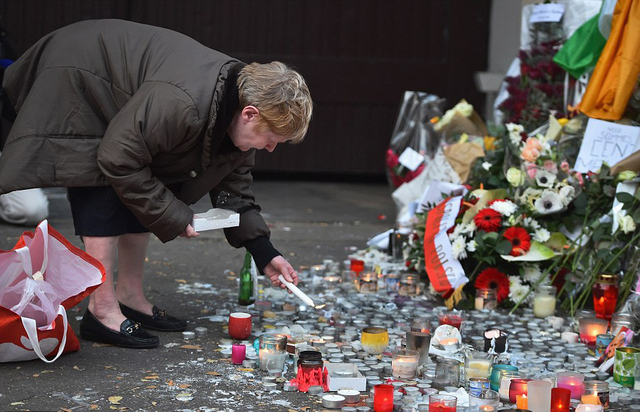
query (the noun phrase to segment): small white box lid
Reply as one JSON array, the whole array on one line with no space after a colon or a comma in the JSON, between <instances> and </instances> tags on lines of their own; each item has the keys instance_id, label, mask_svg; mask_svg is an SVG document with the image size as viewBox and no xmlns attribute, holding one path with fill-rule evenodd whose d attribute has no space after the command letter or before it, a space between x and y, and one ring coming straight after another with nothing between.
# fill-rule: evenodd
<instances>
[{"instance_id":1,"label":"small white box lid","mask_svg":"<svg viewBox=\"0 0 640 412\"><path fill-rule=\"evenodd\" d=\"M239 214L229 210L218 208L213 208L203 213L194 214L192 225L194 229L198 232L239 226Z\"/></svg>"}]
</instances>

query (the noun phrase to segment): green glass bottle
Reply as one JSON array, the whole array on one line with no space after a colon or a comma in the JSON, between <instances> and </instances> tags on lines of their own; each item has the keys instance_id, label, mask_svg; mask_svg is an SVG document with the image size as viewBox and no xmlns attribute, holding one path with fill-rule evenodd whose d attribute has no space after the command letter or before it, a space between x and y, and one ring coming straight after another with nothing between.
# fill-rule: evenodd
<instances>
[{"instance_id":1,"label":"green glass bottle","mask_svg":"<svg viewBox=\"0 0 640 412\"><path fill-rule=\"evenodd\" d=\"M243 266L240 273L239 292L238 304L246 306L250 305L255 302L255 297L256 289L255 284L257 281L257 270L255 270L255 264L250 253L247 251L245 255Z\"/></svg>"}]
</instances>

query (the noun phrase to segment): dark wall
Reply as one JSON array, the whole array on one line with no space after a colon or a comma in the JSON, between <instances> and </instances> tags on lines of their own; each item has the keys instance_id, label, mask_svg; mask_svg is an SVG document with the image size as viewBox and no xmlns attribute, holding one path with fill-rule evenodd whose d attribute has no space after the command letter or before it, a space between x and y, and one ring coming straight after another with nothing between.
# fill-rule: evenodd
<instances>
[{"instance_id":1,"label":"dark wall","mask_svg":"<svg viewBox=\"0 0 640 412\"><path fill-rule=\"evenodd\" d=\"M384 170L384 156L394 125L404 90L426 91L446 98L450 107L463 97L476 106L478 112L482 112L483 96L474 88L473 73L486 70L490 0L3 0L1 22L9 34L9 41L20 54L44 34L75 21L99 18L120 18L170 28L191 36L206 45L247 62L281 60L297 68L307 80L314 100L314 116L307 137L301 145L284 145L272 153L259 153L256 170L272 172L296 172L362 175L381 175Z\"/></svg>"}]
</instances>

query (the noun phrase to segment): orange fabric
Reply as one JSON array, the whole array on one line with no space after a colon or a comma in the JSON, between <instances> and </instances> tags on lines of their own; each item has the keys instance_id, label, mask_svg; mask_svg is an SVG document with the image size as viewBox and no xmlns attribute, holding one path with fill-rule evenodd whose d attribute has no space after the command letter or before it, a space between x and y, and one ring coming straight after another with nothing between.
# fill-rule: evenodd
<instances>
[{"instance_id":1,"label":"orange fabric","mask_svg":"<svg viewBox=\"0 0 640 412\"><path fill-rule=\"evenodd\" d=\"M598 61L580 105L580 110L590 117L607 120L616 120L621 119L640 73L640 0L618 0L613 14L611 34Z\"/></svg>"}]
</instances>

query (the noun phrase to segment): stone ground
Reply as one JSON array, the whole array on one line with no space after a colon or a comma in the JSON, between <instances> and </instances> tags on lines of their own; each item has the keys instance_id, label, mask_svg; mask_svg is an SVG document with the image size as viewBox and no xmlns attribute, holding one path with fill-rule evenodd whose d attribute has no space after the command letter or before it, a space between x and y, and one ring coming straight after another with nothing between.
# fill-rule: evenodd
<instances>
[{"instance_id":1,"label":"stone ground","mask_svg":"<svg viewBox=\"0 0 640 412\"><path fill-rule=\"evenodd\" d=\"M225 271L237 271L241 268L244 250L234 249L227 244L221 231L203 232L198 239L177 239L164 245L152 235L148 254L145 285L149 299L171 313L190 320L188 331L198 326L208 327L205 337L184 342L181 333L159 333L162 345L152 350L132 350L82 341L79 352L64 355L50 365L39 360L0 364L0 410L57 411L61 410L212 411L238 412L249 411L321 411L323 406L307 394L263 391L261 383L262 371L243 369L233 365L216 350L219 339L228 337L221 324L209 321L217 308L235 308L236 280ZM323 259L345 260L351 248L362 249L369 238L390 228L396 214L388 186L383 184L282 181L255 181L254 191L263 209L263 214L271 227L274 244L295 267L321 263ZM64 189L47 189L51 211L49 223L76 246L82 245L75 235ZM11 249L26 228L0 223L0 250ZM87 303L87 299L68 312L71 325L76 330ZM211 206L206 198L192 207L197 211L205 211ZM230 297L223 289L230 289Z\"/></svg>"}]
</instances>

